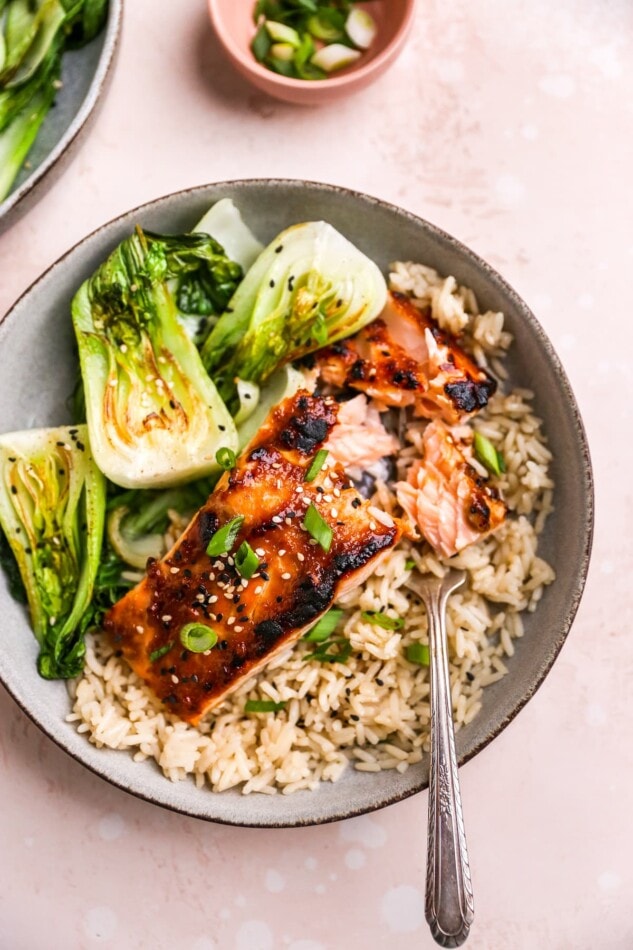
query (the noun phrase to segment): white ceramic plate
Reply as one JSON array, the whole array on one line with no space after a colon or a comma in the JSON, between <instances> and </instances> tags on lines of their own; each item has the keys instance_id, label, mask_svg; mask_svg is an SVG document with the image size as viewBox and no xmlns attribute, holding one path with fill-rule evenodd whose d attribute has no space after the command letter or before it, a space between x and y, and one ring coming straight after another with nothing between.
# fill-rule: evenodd
<instances>
[{"instance_id":1,"label":"white ceramic plate","mask_svg":"<svg viewBox=\"0 0 633 950\"><path fill-rule=\"evenodd\" d=\"M558 579L546 591L537 611L525 617L526 633L508 662L509 674L485 691L482 712L457 735L457 751L461 763L477 753L506 726L539 687L564 642L580 599L588 566L593 520L592 478L585 434L567 378L545 334L523 302L495 271L454 239L409 213L363 195L329 186L293 181L253 181L209 185L166 197L124 215L93 233L52 266L21 298L0 325L0 398L3 431L70 422L65 403L76 381L77 365L68 306L76 289L137 222L152 231L177 233L189 230L215 200L232 196L258 237L265 243L290 223L323 218L343 232L386 271L391 260L421 260L473 288L482 307L503 311L516 340L508 363L513 381L536 391L536 411L543 419L554 453L553 474L557 485L554 511L542 539L542 553L555 567ZM64 683L42 681L36 671L36 645L23 608L9 597L4 578L0 578L0 679L23 710L52 739L77 760L118 787L176 811L229 824L257 826L293 826L330 821L377 809L426 788L429 762L423 761L402 775L392 770L376 774L348 770L339 782L289 796L242 795L234 790L219 794L196 788L193 782L169 783L153 762L135 763L128 753L96 749L63 720L70 707Z\"/></svg>"},{"instance_id":2,"label":"white ceramic plate","mask_svg":"<svg viewBox=\"0 0 633 950\"><path fill-rule=\"evenodd\" d=\"M63 56L61 79L63 84L56 98L55 106L48 112L28 157L28 167L24 167L14 183L12 190L0 205L0 234L4 231L38 201L61 173L74 155L77 147L96 115L112 74L120 35L123 0L110 0L107 23L99 35L82 49L66 51Z\"/></svg>"}]
</instances>

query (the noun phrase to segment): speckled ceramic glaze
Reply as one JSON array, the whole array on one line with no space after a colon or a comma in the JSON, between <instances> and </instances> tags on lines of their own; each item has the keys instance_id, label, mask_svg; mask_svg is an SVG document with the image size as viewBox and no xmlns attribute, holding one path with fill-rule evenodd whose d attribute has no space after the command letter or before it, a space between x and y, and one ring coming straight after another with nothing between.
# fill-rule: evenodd
<instances>
[{"instance_id":1,"label":"speckled ceramic glaze","mask_svg":"<svg viewBox=\"0 0 633 950\"><path fill-rule=\"evenodd\" d=\"M61 79L63 84L56 98L55 107L50 110L40 129L36 140L28 155L28 165L19 174L10 193L0 205L0 234L20 217L43 195L65 168L95 116L113 70L121 27L123 0L110 0L107 25L94 40L81 49L68 51L63 55Z\"/></svg>"},{"instance_id":2,"label":"speckled ceramic glaze","mask_svg":"<svg viewBox=\"0 0 633 950\"><path fill-rule=\"evenodd\" d=\"M208 0L209 12L217 36L229 60L238 71L258 88L276 98L299 105L315 105L328 103L362 89L379 78L398 56L410 31L416 0L373 0L368 4L359 4L370 12L377 24L377 35L372 45L355 64L332 74L326 80L308 81L282 76L257 62L249 48L256 29L253 19L254 0Z\"/></svg>"},{"instance_id":3,"label":"speckled ceramic glaze","mask_svg":"<svg viewBox=\"0 0 633 950\"><path fill-rule=\"evenodd\" d=\"M557 581L548 587L536 612L525 617L526 631L508 662L509 674L485 690L481 714L457 735L457 753L462 763L484 748L504 728L540 686L562 646L579 604L588 566L593 523L593 489L588 449L581 419L567 377L547 337L525 304L493 269L457 241L419 218L372 198L335 187L302 182L254 180L211 185L171 195L130 212L93 233L52 266L15 305L0 326L0 400L3 431L69 422L66 403L77 373L69 308L74 291L137 222L152 231L186 232L213 202L231 196L260 240L267 241L292 222L323 218L342 231L385 270L394 259L423 261L473 288L483 309L503 310L515 339L509 362L512 381L536 391L536 411L542 418L554 453L553 474L556 481L555 510L542 537L542 554L556 567ZM291 826L331 821L379 808L417 792L427 785L428 763L425 759L402 775L394 771L372 774L349 770L337 784L324 784L315 792L300 792L290 796L242 796L236 790L219 794L196 788L193 782L169 783L152 762L134 763L127 753L95 749L63 720L70 707L64 684L41 681L35 669L36 645L22 607L10 599L4 579L0 577L0 678L16 701L50 738L83 764L122 789L179 812L230 824L258 826Z\"/></svg>"}]
</instances>

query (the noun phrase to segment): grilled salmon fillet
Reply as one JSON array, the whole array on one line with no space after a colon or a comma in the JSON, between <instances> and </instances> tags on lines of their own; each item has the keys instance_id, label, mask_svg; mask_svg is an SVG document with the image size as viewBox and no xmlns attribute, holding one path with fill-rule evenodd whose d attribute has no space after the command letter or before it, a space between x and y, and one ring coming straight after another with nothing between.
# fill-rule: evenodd
<instances>
[{"instance_id":1,"label":"grilled salmon fillet","mask_svg":"<svg viewBox=\"0 0 633 950\"><path fill-rule=\"evenodd\" d=\"M445 557L450 557L498 528L505 520L507 508L496 489L472 467L454 435L440 421L433 421L427 426L423 434L423 458L416 460L407 473L407 482L399 482L395 485L398 502L435 551Z\"/></svg>"},{"instance_id":2,"label":"grilled salmon fillet","mask_svg":"<svg viewBox=\"0 0 633 950\"><path fill-rule=\"evenodd\" d=\"M451 425L455 425L486 405L497 384L459 345L456 339L437 325L428 312L419 310L405 294L390 293L387 305L382 314L353 337L339 342L319 352L318 363L321 379L329 385L357 389L374 398L383 408L413 406L415 415L431 419L439 418Z\"/></svg>"},{"instance_id":3,"label":"grilled salmon fillet","mask_svg":"<svg viewBox=\"0 0 633 950\"><path fill-rule=\"evenodd\" d=\"M203 507L198 511L176 544L161 561L149 561L146 578L110 609L103 623L116 648L173 713L194 724L224 697L312 626L340 594L362 582L402 535L400 526L382 513L381 520L352 486L342 466L330 459L312 481L305 478L316 454L336 425L338 406L333 399L300 391L273 410L232 471L225 473ZM218 635L217 645L203 653L187 651L180 640L181 629L192 622L207 625ZM231 551L219 556L209 556L206 549L216 532L238 515L244 518ZM326 551L302 524L311 504L332 531L331 547ZM259 565L250 579L241 578L235 566L234 554L245 540L258 557Z\"/></svg>"}]
</instances>

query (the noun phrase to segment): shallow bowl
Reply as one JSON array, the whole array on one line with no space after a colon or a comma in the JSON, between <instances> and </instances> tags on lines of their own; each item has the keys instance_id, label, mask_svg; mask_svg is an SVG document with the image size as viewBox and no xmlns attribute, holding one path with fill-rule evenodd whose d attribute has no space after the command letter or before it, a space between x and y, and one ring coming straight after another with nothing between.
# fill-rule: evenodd
<instances>
[{"instance_id":1,"label":"shallow bowl","mask_svg":"<svg viewBox=\"0 0 633 950\"><path fill-rule=\"evenodd\" d=\"M327 103L364 88L378 78L393 62L401 51L412 24L416 0L375 0L359 5L370 11L378 26L378 33L372 46L355 64L336 73L324 80L313 81L288 78L274 72L257 62L249 46L257 29L253 21L254 0L208 0L210 17L220 43L233 66L255 86L273 97L299 105L314 105Z\"/></svg>"},{"instance_id":2,"label":"shallow bowl","mask_svg":"<svg viewBox=\"0 0 633 950\"><path fill-rule=\"evenodd\" d=\"M68 165L97 114L112 76L121 29L123 0L110 0L108 18L104 28L95 39L82 48L65 52L62 60L61 87L55 101L55 107L50 110L42 124L35 142L28 155L28 162L18 176L9 195L0 204L0 234L14 223L42 197Z\"/></svg>"},{"instance_id":3,"label":"shallow bowl","mask_svg":"<svg viewBox=\"0 0 633 950\"><path fill-rule=\"evenodd\" d=\"M84 239L41 276L14 306L0 325L0 400L3 431L69 422L67 400L75 385L77 368L69 306L77 287L138 223L151 231L181 233L190 229L214 201L231 196L260 240L270 241L289 224L312 219L327 219L387 271L391 260L420 260L474 289L482 309L502 310L515 339L508 362L512 383L535 390L535 410L541 417L554 454L555 509L542 536L539 551L555 568L558 580L547 588L536 612L525 616L525 636L516 642L516 654L507 660L509 674L486 689L480 714L457 734L456 747L461 764L472 757L498 735L532 696L546 676L565 640L579 603L587 572L593 524L593 490L588 448L579 412L565 372L545 333L524 302L490 266L446 233L405 211L365 195L330 186L294 181L257 180L208 185L167 196L123 215ZM52 739L84 765L122 789L176 811L229 824L280 827L326 822L370 811L405 798L426 787L429 778L427 758L405 772L363 773L349 769L337 783L287 796L242 795L234 790L220 794L196 788L193 782L170 783L152 762L135 763L127 753L93 747L64 721L70 705L64 683L41 680L36 671L36 644L22 607L11 599L3 575L0 579L0 679L28 716Z\"/></svg>"}]
</instances>

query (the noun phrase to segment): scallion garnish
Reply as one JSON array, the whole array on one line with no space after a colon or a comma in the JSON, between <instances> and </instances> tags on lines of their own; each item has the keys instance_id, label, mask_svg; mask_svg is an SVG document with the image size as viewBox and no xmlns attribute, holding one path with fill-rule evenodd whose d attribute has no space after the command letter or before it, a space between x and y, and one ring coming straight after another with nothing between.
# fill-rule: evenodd
<instances>
[{"instance_id":1,"label":"scallion garnish","mask_svg":"<svg viewBox=\"0 0 633 950\"><path fill-rule=\"evenodd\" d=\"M405 562L405 570L409 571L414 569L416 565L416 562L412 559L407 559Z\"/></svg>"},{"instance_id":2,"label":"scallion garnish","mask_svg":"<svg viewBox=\"0 0 633 950\"><path fill-rule=\"evenodd\" d=\"M368 611L364 611L360 614L362 619L373 624L388 630L392 630L401 629L404 625L404 620L398 617L394 618L380 612Z\"/></svg>"},{"instance_id":3,"label":"scallion garnish","mask_svg":"<svg viewBox=\"0 0 633 950\"><path fill-rule=\"evenodd\" d=\"M257 570L259 566L259 559L251 547L245 540L238 549L235 555L235 568L242 578L250 579Z\"/></svg>"},{"instance_id":4,"label":"scallion garnish","mask_svg":"<svg viewBox=\"0 0 633 950\"><path fill-rule=\"evenodd\" d=\"M314 457L305 475L304 480L305 482L309 482L313 481L321 470L329 453L327 449L320 449Z\"/></svg>"},{"instance_id":5,"label":"scallion garnish","mask_svg":"<svg viewBox=\"0 0 633 950\"><path fill-rule=\"evenodd\" d=\"M211 557L218 556L231 551L234 545L240 529L244 521L244 517L240 515L232 519L217 531L213 535L207 547L206 552Z\"/></svg>"},{"instance_id":6,"label":"scallion garnish","mask_svg":"<svg viewBox=\"0 0 633 950\"><path fill-rule=\"evenodd\" d=\"M334 631L344 613L342 609L332 608L325 614L320 619L314 627L305 635L303 639L312 642L321 642L327 640Z\"/></svg>"},{"instance_id":7,"label":"scallion garnish","mask_svg":"<svg viewBox=\"0 0 633 950\"><path fill-rule=\"evenodd\" d=\"M304 527L315 541L316 540L325 552L329 552L333 537L333 532L330 526L324 520L314 505L310 504L306 511L303 523Z\"/></svg>"},{"instance_id":8,"label":"scallion garnish","mask_svg":"<svg viewBox=\"0 0 633 950\"><path fill-rule=\"evenodd\" d=\"M174 645L174 641L172 640L166 643L161 647L153 651L149 655L149 659L151 663L153 663L167 654L171 650Z\"/></svg>"},{"instance_id":9,"label":"scallion garnish","mask_svg":"<svg viewBox=\"0 0 633 950\"><path fill-rule=\"evenodd\" d=\"M183 626L180 631L179 636L180 641L183 647L193 653L203 653L215 646L218 640L218 635L213 629L199 622L193 622Z\"/></svg>"},{"instance_id":10,"label":"scallion garnish","mask_svg":"<svg viewBox=\"0 0 633 950\"><path fill-rule=\"evenodd\" d=\"M247 713L263 713L280 711L286 707L286 701L277 702L264 700L248 700L245 704L244 711Z\"/></svg>"},{"instance_id":11,"label":"scallion garnish","mask_svg":"<svg viewBox=\"0 0 633 950\"><path fill-rule=\"evenodd\" d=\"M219 466L226 471L232 470L236 465L236 456L234 451L227 447L221 447L216 453L216 460Z\"/></svg>"},{"instance_id":12,"label":"scallion garnish","mask_svg":"<svg viewBox=\"0 0 633 950\"><path fill-rule=\"evenodd\" d=\"M429 647L425 644L417 642L407 646L405 650L405 657L409 662L423 666L429 666L430 662L430 658Z\"/></svg>"},{"instance_id":13,"label":"scallion garnish","mask_svg":"<svg viewBox=\"0 0 633 950\"><path fill-rule=\"evenodd\" d=\"M493 474L499 476L506 471L506 467L504 459L502 455L494 446L490 440L479 432L474 432L474 444L475 454L478 460Z\"/></svg>"},{"instance_id":14,"label":"scallion garnish","mask_svg":"<svg viewBox=\"0 0 633 950\"><path fill-rule=\"evenodd\" d=\"M352 651L352 644L345 638L336 638L322 642L315 652L307 655L305 661L316 660L320 662L335 662L346 663L350 656ZM335 652L332 651L335 647Z\"/></svg>"}]
</instances>

